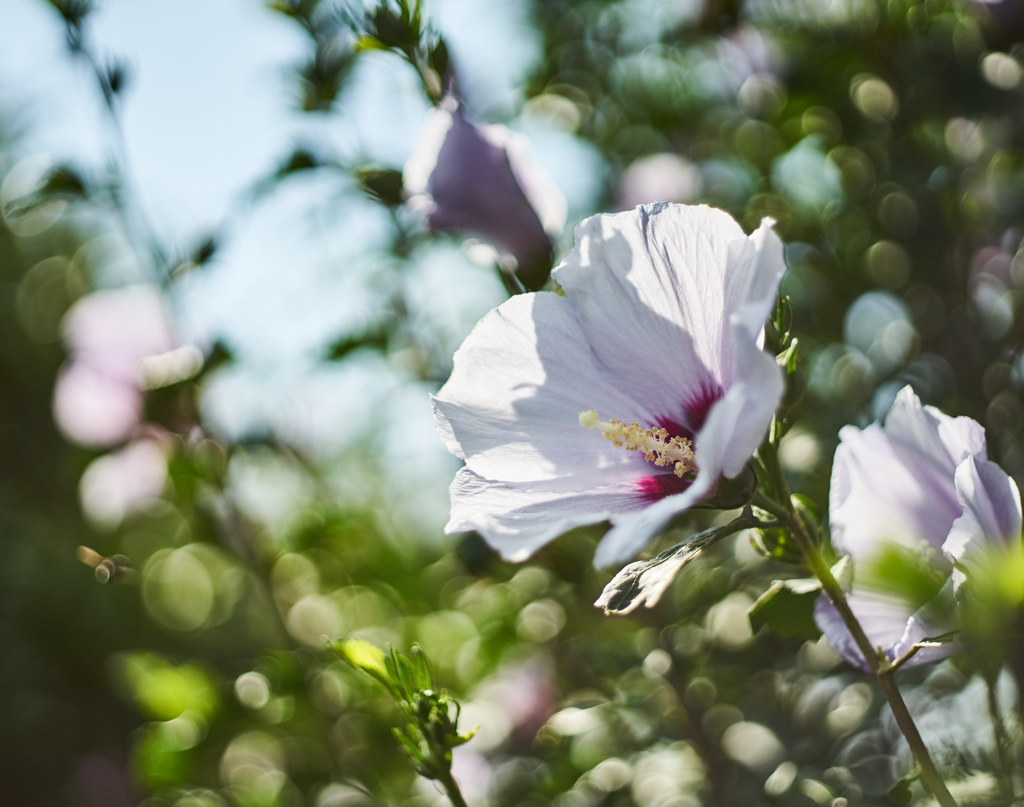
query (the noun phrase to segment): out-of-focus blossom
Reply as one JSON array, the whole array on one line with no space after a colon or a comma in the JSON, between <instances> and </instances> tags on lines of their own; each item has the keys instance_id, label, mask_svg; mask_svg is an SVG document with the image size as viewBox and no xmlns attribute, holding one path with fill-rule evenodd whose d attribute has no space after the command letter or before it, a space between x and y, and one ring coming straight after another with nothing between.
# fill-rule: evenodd
<instances>
[{"instance_id":1,"label":"out-of-focus blossom","mask_svg":"<svg viewBox=\"0 0 1024 807\"><path fill-rule=\"evenodd\" d=\"M684 203L691 202L699 196L702 186L702 181L699 168L688 160L675 154L663 153L646 156L635 161L624 171L619 183L619 202L622 209L631 209L640 205L660 201Z\"/></svg>"},{"instance_id":2,"label":"out-of-focus blossom","mask_svg":"<svg viewBox=\"0 0 1024 807\"><path fill-rule=\"evenodd\" d=\"M830 521L833 546L842 554L850 554L854 564L853 585L848 600L873 646L880 647L890 661L903 655L917 642L950 632L958 626L952 603L951 565L940 551L957 524L964 529L964 501L969 499L981 513L986 504L967 483L975 480L975 470L982 467L987 477L999 469L987 461L983 426L968 417L951 418L933 407L923 406L909 386L900 391L883 424L875 423L862 430L849 425L840 432L841 442L835 453L830 494ZM853 665L867 670L866 663L833 605L822 595L816 606L816 621L835 649ZM945 658L961 649L955 641L922 649L907 662L908 666Z\"/></svg>"},{"instance_id":3,"label":"out-of-focus blossom","mask_svg":"<svg viewBox=\"0 0 1024 807\"><path fill-rule=\"evenodd\" d=\"M500 125L477 126L467 120L458 102L448 97L430 116L404 169L403 181L410 207L425 214L431 230L456 231L482 239L515 259L517 276L529 288L539 288L547 279L553 256L551 237L561 231L566 215L566 204L563 196L548 174L532 159L529 142L524 135L512 132Z\"/></svg>"},{"instance_id":4,"label":"out-of-focus blossom","mask_svg":"<svg viewBox=\"0 0 1024 807\"><path fill-rule=\"evenodd\" d=\"M478 722L481 727L470 744L473 749L487 752L504 743L511 737L514 743L529 746L539 730L556 709L558 697L550 661L540 656L502 668L479 685L474 692L471 701L463 704L463 712L468 726Z\"/></svg>"},{"instance_id":5,"label":"out-of-focus blossom","mask_svg":"<svg viewBox=\"0 0 1024 807\"><path fill-rule=\"evenodd\" d=\"M972 456L958 466L955 476L956 494L963 510L962 514L955 522L941 550L955 565L952 575L955 590L985 565L999 559L997 554L993 558L992 551L1007 547L1020 553L1022 511L1020 494L1016 484L996 463Z\"/></svg>"},{"instance_id":6,"label":"out-of-focus blossom","mask_svg":"<svg viewBox=\"0 0 1024 807\"><path fill-rule=\"evenodd\" d=\"M64 340L71 353L57 379L53 402L55 420L66 438L83 446L100 448L115 445L127 439L138 424L142 413L144 390L176 381L194 374L202 364L202 354L195 346L178 344L164 299L156 286L138 285L119 289L97 291L81 299L68 311L63 324Z\"/></svg>"},{"instance_id":7,"label":"out-of-focus blossom","mask_svg":"<svg viewBox=\"0 0 1024 807\"><path fill-rule=\"evenodd\" d=\"M768 219L749 238L728 214L706 207L657 204L618 214L593 216L577 226L575 247L554 273L565 294L538 293L514 297L483 318L455 355L453 375L434 400L437 428L449 449L467 462L453 483L450 531L477 529L504 557L520 562L563 531L609 518L613 525L599 546L594 562L601 566L628 559L664 528L673 515L716 494L722 479L737 477L761 441L782 394L783 381L775 360L761 350L763 324L772 307L784 268L782 246Z\"/></svg>"},{"instance_id":8,"label":"out-of-focus blossom","mask_svg":"<svg viewBox=\"0 0 1024 807\"><path fill-rule=\"evenodd\" d=\"M94 523L102 527L114 528L129 514L161 494L167 478L167 448L160 434L135 440L123 448L95 459L86 469L80 481L79 489L83 512Z\"/></svg>"}]
</instances>

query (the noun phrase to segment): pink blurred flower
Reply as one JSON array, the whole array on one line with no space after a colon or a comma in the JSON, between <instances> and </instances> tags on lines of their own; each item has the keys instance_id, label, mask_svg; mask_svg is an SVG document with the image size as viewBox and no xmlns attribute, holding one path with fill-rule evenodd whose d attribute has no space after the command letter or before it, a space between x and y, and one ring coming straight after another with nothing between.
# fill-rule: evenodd
<instances>
[{"instance_id":1,"label":"pink blurred flower","mask_svg":"<svg viewBox=\"0 0 1024 807\"><path fill-rule=\"evenodd\" d=\"M94 292L79 300L68 312L63 323L64 340L71 354L59 374L54 391L53 412L58 426L66 438L83 446L99 448L115 445L127 439L139 423L143 406L143 390L150 385L145 361L157 356L173 356L178 345L163 296L154 285L139 285ZM190 347L190 366L202 361L197 349Z\"/></svg>"},{"instance_id":2,"label":"pink blurred flower","mask_svg":"<svg viewBox=\"0 0 1024 807\"><path fill-rule=\"evenodd\" d=\"M636 159L623 173L619 183L619 204L622 209L627 210L645 204L662 201L666 202L687 203L694 201L701 193L702 181L699 168L684 157L669 153L659 153Z\"/></svg>"},{"instance_id":3,"label":"pink blurred flower","mask_svg":"<svg viewBox=\"0 0 1024 807\"><path fill-rule=\"evenodd\" d=\"M83 510L87 517L98 526L115 527L127 516L161 494L167 479L167 446L166 435L158 433L151 436L135 440L123 448L95 459L86 469L80 481L79 491Z\"/></svg>"}]
</instances>

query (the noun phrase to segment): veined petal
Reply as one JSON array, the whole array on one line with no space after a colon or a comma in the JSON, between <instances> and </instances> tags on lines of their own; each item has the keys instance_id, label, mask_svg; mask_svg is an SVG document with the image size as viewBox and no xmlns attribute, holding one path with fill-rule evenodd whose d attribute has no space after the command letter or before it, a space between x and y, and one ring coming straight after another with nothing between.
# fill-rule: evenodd
<instances>
[{"instance_id":1,"label":"veined petal","mask_svg":"<svg viewBox=\"0 0 1024 807\"><path fill-rule=\"evenodd\" d=\"M747 335L747 324L737 316L733 324L735 351L735 381L724 397L711 407L707 419L696 440L699 453L698 460L702 473L707 469L715 474L731 478L738 475L761 443L784 391L784 383L782 373L774 357L765 353Z\"/></svg>"},{"instance_id":2,"label":"veined petal","mask_svg":"<svg viewBox=\"0 0 1024 807\"><path fill-rule=\"evenodd\" d=\"M723 345L723 371L732 370L732 376L723 378L723 386L728 388L734 380L744 379L743 367L737 365L734 345L752 342L760 348L763 338L764 323L775 308L779 284L785 271L782 242L774 232L774 222L766 217L755 232L745 239L731 242L725 278L725 309L730 321L729 337Z\"/></svg>"},{"instance_id":3,"label":"veined petal","mask_svg":"<svg viewBox=\"0 0 1024 807\"><path fill-rule=\"evenodd\" d=\"M580 491L635 479L655 470L638 453L624 451L579 424L579 414L595 408L602 416L654 425L654 415L613 385L599 366L567 300L549 292L515 296L493 311L479 323L455 355L453 374L434 399L436 425L449 450L466 461L467 467L477 475L512 485L551 491Z\"/></svg>"},{"instance_id":4,"label":"veined petal","mask_svg":"<svg viewBox=\"0 0 1024 807\"><path fill-rule=\"evenodd\" d=\"M595 216L582 222L576 227L574 248L553 274L573 305L585 335L605 368L639 398L697 432L712 402L724 394L723 384L731 380L730 317L745 301L739 291L749 291L751 284L743 285L737 268L736 277L726 284L733 242L748 240L740 227L728 214L708 207L656 204L619 214ZM750 271L762 267L762 261L746 261Z\"/></svg>"},{"instance_id":5,"label":"veined petal","mask_svg":"<svg viewBox=\"0 0 1024 807\"><path fill-rule=\"evenodd\" d=\"M452 512L445 532L476 530L507 560L520 563L557 536L575 527L599 522L618 514L644 509L648 505L629 484L611 485L570 493L542 492L514 487L485 479L467 468L459 470L451 487Z\"/></svg>"},{"instance_id":6,"label":"veined petal","mask_svg":"<svg viewBox=\"0 0 1024 807\"><path fill-rule=\"evenodd\" d=\"M1022 525L1022 511L1020 494L1016 484L996 463L970 456L958 466L955 476L956 492L964 513L956 519L942 548L945 555L968 574L973 566L983 561L986 551L999 547L1019 545ZM954 574L957 588L963 579L962 574Z\"/></svg>"},{"instance_id":7,"label":"veined petal","mask_svg":"<svg viewBox=\"0 0 1024 807\"><path fill-rule=\"evenodd\" d=\"M728 214L705 207L657 204L621 214L592 217L577 226L575 247L556 272L566 295L526 294L505 303L481 322L456 355L454 374L434 400L437 428L450 450L467 462L453 489L453 529L477 529L507 557L521 558L571 526L609 518L613 526L599 546L595 562L602 566L631 557L665 527L675 514L713 495L722 478L738 475L759 444L782 395L783 379L775 360L761 351L764 320L771 311L784 267L781 246L768 219L749 239ZM619 424L598 421L592 409L609 421L640 424L630 434L647 436L619 440ZM619 448L587 429L599 427Z\"/></svg>"}]
</instances>

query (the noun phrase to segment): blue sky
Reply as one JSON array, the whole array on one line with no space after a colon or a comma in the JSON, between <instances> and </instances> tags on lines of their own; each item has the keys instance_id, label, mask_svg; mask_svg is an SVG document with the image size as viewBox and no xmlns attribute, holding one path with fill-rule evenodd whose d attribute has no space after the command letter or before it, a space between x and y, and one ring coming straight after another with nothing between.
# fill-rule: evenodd
<instances>
[{"instance_id":1,"label":"blue sky","mask_svg":"<svg viewBox=\"0 0 1024 807\"><path fill-rule=\"evenodd\" d=\"M427 389L408 375L400 360L372 360L341 368L315 360L324 345L372 320L395 275L383 257L393 227L384 211L330 176L295 176L255 207L244 203L246 191L300 144L309 144L344 161L372 161L401 169L429 110L414 72L397 57L379 52L361 57L334 113L309 115L296 111L289 68L306 60L308 49L303 31L256 0L100 0L87 29L101 57L118 56L131 70L122 108L123 133L136 196L162 241L181 255L214 230L224 237L214 261L180 285L178 297L183 330L200 340L225 339L241 361L209 382L203 403L208 423L230 438L261 427L272 427L305 448L327 454L341 450L375 418L382 456L422 470L396 489L417 486L416 477L429 476L429 495L438 500L436 481L446 485L454 465L433 433ZM0 107L26 127L16 155L0 155L0 174L20 159L41 153L100 172L111 154L111 134L93 79L84 64L68 55L60 17L45 0L4 0L0 18ZM516 123L520 86L541 55L539 39L516 0L434 0L428 11L448 41L469 109L483 120ZM437 352L450 354L479 317L504 297L493 276L472 264L456 246L441 244L418 252L405 272L415 327ZM535 153L569 198L570 222L593 211L604 179L604 164L595 151L567 132L532 126ZM146 279L137 262L124 261L100 282L118 284Z\"/></svg>"}]
</instances>

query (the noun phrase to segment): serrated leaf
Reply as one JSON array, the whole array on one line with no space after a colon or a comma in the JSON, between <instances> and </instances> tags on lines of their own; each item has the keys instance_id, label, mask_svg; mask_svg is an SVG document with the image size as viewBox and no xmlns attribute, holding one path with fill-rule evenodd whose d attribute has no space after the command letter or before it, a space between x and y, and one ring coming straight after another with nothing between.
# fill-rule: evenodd
<instances>
[{"instance_id":1,"label":"serrated leaf","mask_svg":"<svg viewBox=\"0 0 1024 807\"><path fill-rule=\"evenodd\" d=\"M735 531L719 526L694 534L681 543L666 550L653 559L631 563L618 572L606 586L594 605L603 609L606 614L624 615L630 613L642 604L651 609L661 598L678 573L708 546L720 537Z\"/></svg>"},{"instance_id":2,"label":"serrated leaf","mask_svg":"<svg viewBox=\"0 0 1024 807\"><path fill-rule=\"evenodd\" d=\"M813 618L814 604L821 590L821 584L817 579L776 580L769 588L749 609L748 616L752 629L756 632L764 625L783 638L801 638L811 640L815 639L821 635Z\"/></svg>"}]
</instances>

